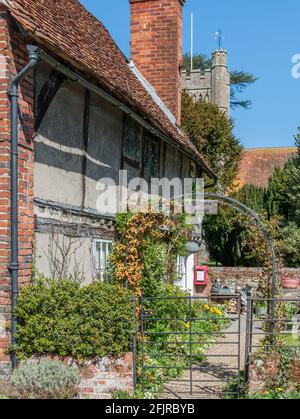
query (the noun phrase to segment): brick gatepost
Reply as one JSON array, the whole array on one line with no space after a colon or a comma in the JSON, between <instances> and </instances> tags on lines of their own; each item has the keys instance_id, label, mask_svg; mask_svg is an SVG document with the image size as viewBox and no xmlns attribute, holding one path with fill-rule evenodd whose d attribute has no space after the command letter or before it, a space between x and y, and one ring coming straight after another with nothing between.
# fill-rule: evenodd
<instances>
[{"instance_id":1,"label":"brick gatepost","mask_svg":"<svg viewBox=\"0 0 300 419\"><path fill-rule=\"evenodd\" d=\"M13 76L27 64L27 55L26 42L21 37L14 23L8 13L0 6L0 133L0 377L10 372L10 359L7 353L10 343L10 336L9 329L11 318L11 280L8 266L10 259L10 103L7 93ZM34 148L33 144L34 126L34 88L33 75L29 75L23 82L20 89L19 107L20 111L19 130L19 251L20 255L19 259L20 267L19 277L20 285L24 285L30 281L33 256L34 224L33 197L33 178Z\"/></svg>"},{"instance_id":2,"label":"brick gatepost","mask_svg":"<svg viewBox=\"0 0 300 419\"><path fill-rule=\"evenodd\" d=\"M176 117L179 126L181 122L181 104L182 82L181 74L183 62L182 51L182 10L185 0L129 0L131 7L131 53L132 59L140 72L152 85L160 97Z\"/></svg>"}]
</instances>

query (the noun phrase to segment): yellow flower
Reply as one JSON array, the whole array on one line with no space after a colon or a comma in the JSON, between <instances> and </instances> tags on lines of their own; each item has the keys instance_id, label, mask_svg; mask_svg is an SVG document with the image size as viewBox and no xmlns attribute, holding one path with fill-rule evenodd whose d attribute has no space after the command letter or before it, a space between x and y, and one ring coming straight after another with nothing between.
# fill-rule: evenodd
<instances>
[{"instance_id":1,"label":"yellow flower","mask_svg":"<svg viewBox=\"0 0 300 419\"><path fill-rule=\"evenodd\" d=\"M210 310L210 306L207 304L205 304L204 307L205 310L208 311Z\"/></svg>"},{"instance_id":2,"label":"yellow flower","mask_svg":"<svg viewBox=\"0 0 300 419\"><path fill-rule=\"evenodd\" d=\"M283 392L285 390L282 388L277 388L278 393L279 392Z\"/></svg>"},{"instance_id":3,"label":"yellow flower","mask_svg":"<svg viewBox=\"0 0 300 419\"><path fill-rule=\"evenodd\" d=\"M186 329L189 329L190 327L190 323L185 323L185 325L184 325Z\"/></svg>"}]
</instances>

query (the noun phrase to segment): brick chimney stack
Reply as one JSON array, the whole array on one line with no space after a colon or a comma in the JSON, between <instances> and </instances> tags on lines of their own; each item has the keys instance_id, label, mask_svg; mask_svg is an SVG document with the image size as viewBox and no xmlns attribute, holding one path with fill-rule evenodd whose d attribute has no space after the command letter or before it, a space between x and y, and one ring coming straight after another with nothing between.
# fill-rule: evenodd
<instances>
[{"instance_id":1,"label":"brick chimney stack","mask_svg":"<svg viewBox=\"0 0 300 419\"><path fill-rule=\"evenodd\" d=\"M169 109L174 115L179 126L181 123L181 96L182 86L181 81L182 59L182 10L185 0L129 0L131 7L131 53L132 59L137 68L153 87Z\"/></svg>"}]
</instances>

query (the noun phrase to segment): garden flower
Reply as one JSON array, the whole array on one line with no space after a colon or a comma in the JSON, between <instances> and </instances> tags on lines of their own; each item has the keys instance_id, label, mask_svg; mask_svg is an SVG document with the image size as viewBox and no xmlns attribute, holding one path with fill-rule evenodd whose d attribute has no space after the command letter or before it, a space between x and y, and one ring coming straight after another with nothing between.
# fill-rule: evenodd
<instances>
[{"instance_id":1,"label":"garden flower","mask_svg":"<svg viewBox=\"0 0 300 419\"><path fill-rule=\"evenodd\" d=\"M222 315L222 312L216 307L214 307L210 310L211 314L212 314L220 316Z\"/></svg>"}]
</instances>

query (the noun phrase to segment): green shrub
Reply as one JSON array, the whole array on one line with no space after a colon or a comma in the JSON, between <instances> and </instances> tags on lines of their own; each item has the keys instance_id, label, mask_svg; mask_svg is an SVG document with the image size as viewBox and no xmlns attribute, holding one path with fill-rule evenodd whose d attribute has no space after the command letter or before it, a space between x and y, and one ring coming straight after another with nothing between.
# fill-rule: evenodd
<instances>
[{"instance_id":1,"label":"green shrub","mask_svg":"<svg viewBox=\"0 0 300 419\"><path fill-rule=\"evenodd\" d=\"M245 381L244 373L241 372L240 379L236 378L232 379L227 385L224 390L223 395L223 399L227 399L236 400L237 398L247 400L276 400L296 399L300 399L300 391L287 391L282 388L278 387L267 389L262 393L249 394L247 390L247 385Z\"/></svg>"},{"instance_id":2,"label":"green shrub","mask_svg":"<svg viewBox=\"0 0 300 419\"><path fill-rule=\"evenodd\" d=\"M300 392L285 392L277 390L272 390L265 392L265 394L254 394L249 396L248 399L255 400L293 400L300 399Z\"/></svg>"},{"instance_id":3,"label":"green shrub","mask_svg":"<svg viewBox=\"0 0 300 419\"><path fill-rule=\"evenodd\" d=\"M5 384L3 384L3 392L9 399L66 399L74 397L77 394L76 389L80 380L78 372L74 368L67 366L59 361L43 358L39 360L27 361L14 371L9 381Z\"/></svg>"},{"instance_id":4,"label":"green shrub","mask_svg":"<svg viewBox=\"0 0 300 419\"><path fill-rule=\"evenodd\" d=\"M116 356L126 353L129 349L132 338L133 320L133 304L131 292L118 285L111 285L96 283L81 288L77 282L69 281L40 280L32 286L23 289L18 300L18 305L16 313L18 318L18 330L17 334L18 344L16 348L16 352L19 359L25 359L35 355L55 355L61 357L71 357L78 360L93 358L100 358L104 356Z\"/></svg>"}]
</instances>

